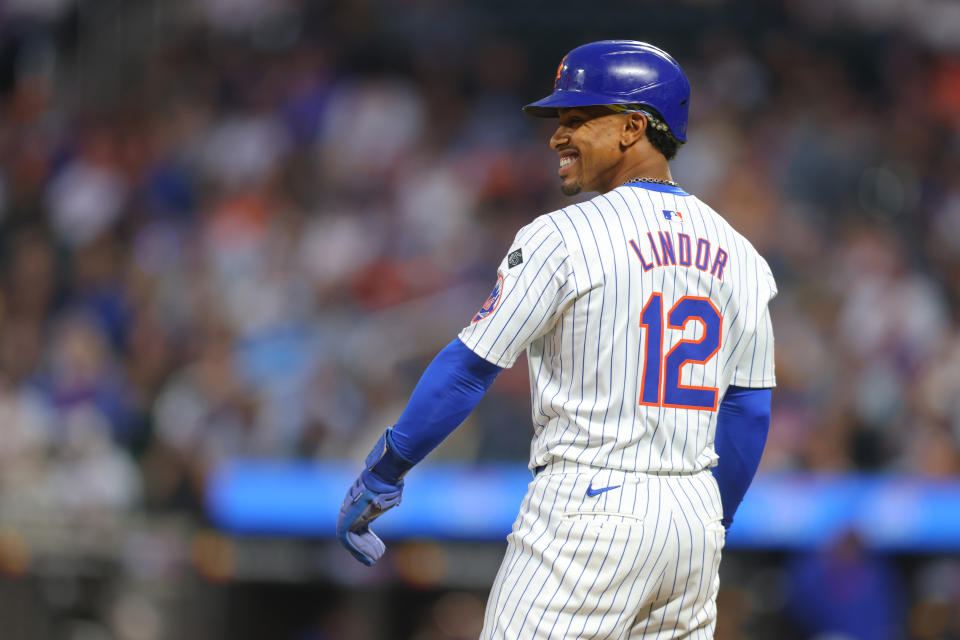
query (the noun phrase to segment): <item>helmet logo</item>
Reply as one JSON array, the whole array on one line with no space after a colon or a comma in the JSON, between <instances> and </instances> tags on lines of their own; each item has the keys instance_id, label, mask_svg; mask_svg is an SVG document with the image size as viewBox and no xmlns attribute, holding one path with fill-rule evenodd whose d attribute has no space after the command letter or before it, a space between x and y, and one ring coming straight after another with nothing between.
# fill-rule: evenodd
<instances>
[{"instance_id":1,"label":"helmet logo","mask_svg":"<svg viewBox=\"0 0 960 640\"><path fill-rule=\"evenodd\" d=\"M565 55L557 69L554 86L556 90L560 80L561 74L567 59Z\"/></svg>"}]
</instances>

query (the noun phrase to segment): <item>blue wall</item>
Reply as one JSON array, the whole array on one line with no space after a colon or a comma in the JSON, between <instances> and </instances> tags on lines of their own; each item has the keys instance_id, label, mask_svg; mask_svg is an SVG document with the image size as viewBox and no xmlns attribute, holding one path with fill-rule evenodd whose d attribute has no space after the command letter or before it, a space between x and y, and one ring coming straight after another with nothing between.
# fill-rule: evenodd
<instances>
[{"instance_id":1,"label":"blue wall","mask_svg":"<svg viewBox=\"0 0 960 640\"><path fill-rule=\"evenodd\" d=\"M960 551L960 478L951 482L896 475L843 475L777 474L758 477L739 510L727 541L728 547L746 549L800 549L820 546L838 534L854 528L870 546L882 550L915 552ZM216 471L209 486L206 505L214 523L226 531L238 534L321 537L333 537L340 504L347 489L360 469L357 464L233 462ZM377 521L373 529L386 538L424 537L497 541L506 538L532 475L520 465L423 464L408 473L402 505Z\"/></svg>"}]
</instances>

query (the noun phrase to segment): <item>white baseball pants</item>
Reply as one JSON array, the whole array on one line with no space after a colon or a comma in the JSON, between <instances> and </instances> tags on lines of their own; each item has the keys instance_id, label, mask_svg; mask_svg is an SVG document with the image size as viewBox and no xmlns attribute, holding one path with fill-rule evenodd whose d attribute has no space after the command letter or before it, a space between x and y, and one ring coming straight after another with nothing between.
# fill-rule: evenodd
<instances>
[{"instance_id":1,"label":"white baseball pants","mask_svg":"<svg viewBox=\"0 0 960 640\"><path fill-rule=\"evenodd\" d=\"M531 483L508 540L508 548L489 597L481 640L658 639L712 639L716 618L716 597L719 585L718 571L725 533L721 524L722 508L717 484L709 471L684 475L652 475L582 467L572 472L555 463L537 475Z\"/></svg>"}]
</instances>

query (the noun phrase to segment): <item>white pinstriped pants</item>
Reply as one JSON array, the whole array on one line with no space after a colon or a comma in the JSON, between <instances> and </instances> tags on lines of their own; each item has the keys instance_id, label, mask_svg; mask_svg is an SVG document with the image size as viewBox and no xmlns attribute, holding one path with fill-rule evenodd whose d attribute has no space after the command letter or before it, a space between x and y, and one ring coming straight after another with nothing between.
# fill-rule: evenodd
<instances>
[{"instance_id":1,"label":"white pinstriped pants","mask_svg":"<svg viewBox=\"0 0 960 640\"><path fill-rule=\"evenodd\" d=\"M481 640L659 639L712 639L716 620L716 597L719 586L718 571L725 533L721 524L722 509L718 488L709 470L690 475L650 475L592 468L561 472L559 463L538 474L530 484L508 542L508 548L489 597ZM591 497L587 491L617 486Z\"/></svg>"}]
</instances>

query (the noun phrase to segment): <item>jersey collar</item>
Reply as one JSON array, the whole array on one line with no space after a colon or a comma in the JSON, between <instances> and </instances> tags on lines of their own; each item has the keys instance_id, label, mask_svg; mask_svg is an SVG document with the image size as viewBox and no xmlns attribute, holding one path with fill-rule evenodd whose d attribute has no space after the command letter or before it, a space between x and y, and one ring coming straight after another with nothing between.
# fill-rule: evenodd
<instances>
[{"instance_id":1,"label":"jersey collar","mask_svg":"<svg viewBox=\"0 0 960 640\"><path fill-rule=\"evenodd\" d=\"M684 191L682 188L669 185L653 183L633 182L621 185L625 187L638 188L660 192L669 193L680 196L689 196L690 194Z\"/></svg>"}]
</instances>

